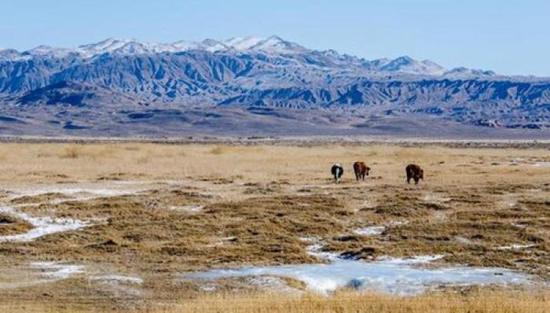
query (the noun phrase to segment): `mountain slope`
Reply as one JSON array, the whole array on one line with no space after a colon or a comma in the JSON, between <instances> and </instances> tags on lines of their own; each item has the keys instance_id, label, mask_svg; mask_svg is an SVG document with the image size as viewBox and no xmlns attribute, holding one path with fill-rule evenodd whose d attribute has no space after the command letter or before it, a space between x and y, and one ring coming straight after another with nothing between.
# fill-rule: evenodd
<instances>
[{"instance_id":1,"label":"mountain slope","mask_svg":"<svg viewBox=\"0 0 550 313\"><path fill-rule=\"evenodd\" d=\"M127 135L138 130L155 134L186 132L224 132L223 127L250 127L241 129L241 133L264 131L284 134L379 133L405 132L407 127L396 127L412 123L420 127L427 120L431 125L440 124L443 129L456 129L456 134L492 128L496 130L538 129L544 138L550 128L550 79L500 76L490 71L463 68L447 69L429 60L419 61L406 56L395 59L366 60L332 51L314 51L276 36L265 38L245 37L219 41L209 39L199 42L180 41L168 44L153 44L130 40L110 39L72 49L60 49L43 46L23 52L12 50L0 50L0 115L7 117L0 120L0 131L23 133L30 132L26 124L36 127L31 131L55 134L73 131ZM70 127L79 123L88 126ZM9 123L13 119L24 122Z\"/></svg>"}]
</instances>

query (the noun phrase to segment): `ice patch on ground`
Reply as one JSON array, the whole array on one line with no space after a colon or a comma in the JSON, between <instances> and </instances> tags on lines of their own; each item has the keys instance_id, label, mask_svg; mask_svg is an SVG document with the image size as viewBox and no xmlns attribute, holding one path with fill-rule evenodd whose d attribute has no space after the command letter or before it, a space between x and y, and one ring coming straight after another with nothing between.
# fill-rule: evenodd
<instances>
[{"instance_id":1,"label":"ice patch on ground","mask_svg":"<svg viewBox=\"0 0 550 313\"><path fill-rule=\"evenodd\" d=\"M319 241L311 241L316 243L310 245L306 248L306 252L310 255L318 258L323 260L332 261L338 260L338 255L335 253L331 252L323 251L324 245Z\"/></svg>"},{"instance_id":2,"label":"ice patch on ground","mask_svg":"<svg viewBox=\"0 0 550 313\"><path fill-rule=\"evenodd\" d=\"M392 221L388 222L383 225L374 225L355 229L353 232L358 235L367 236L376 236L380 235L389 227L396 227L408 224L408 221Z\"/></svg>"},{"instance_id":3,"label":"ice patch on ground","mask_svg":"<svg viewBox=\"0 0 550 313\"><path fill-rule=\"evenodd\" d=\"M169 210L181 212L193 213L197 213L203 210L205 206L201 205L188 205L186 206L171 206L170 205Z\"/></svg>"},{"instance_id":4,"label":"ice patch on ground","mask_svg":"<svg viewBox=\"0 0 550 313\"><path fill-rule=\"evenodd\" d=\"M14 216L27 222L33 226L33 228L24 233L13 235L0 236L0 242L28 242L47 235L80 229L85 227L92 226L91 222L77 220L75 219L44 217L35 217L17 210L11 207L0 207L0 212Z\"/></svg>"},{"instance_id":5,"label":"ice patch on ground","mask_svg":"<svg viewBox=\"0 0 550 313\"><path fill-rule=\"evenodd\" d=\"M550 168L550 161L540 161L542 162L537 162L532 165L535 167Z\"/></svg>"},{"instance_id":6,"label":"ice patch on ground","mask_svg":"<svg viewBox=\"0 0 550 313\"><path fill-rule=\"evenodd\" d=\"M34 262L30 264L32 268L37 269L41 271L41 276L47 279L54 280L62 280L67 279L73 276L84 272L84 266L76 265L64 264L53 262Z\"/></svg>"},{"instance_id":7,"label":"ice patch on ground","mask_svg":"<svg viewBox=\"0 0 550 313\"><path fill-rule=\"evenodd\" d=\"M320 240L319 238L315 237L301 237L298 239L304 242L309 243L319 242Z\"/></svg>"},{"instance_id":8,"label":"ice patch on ground","mask_svg":"<svg viewBox=\"0 0 550 313\"><path fill-rule=\"evenodd\" d=\"M495 268L463 267L464 266L431 268L421 266L440 258L440 256L426 256L407 259L387 258L372 262L368 262L331 258L331 264L308 264L294 265L247 267L235 269L220 269L203 272L192 273L184 275L185 279L210 281L225 278L275 276L291 278L304 282L308 289L322 294L326 294L345 287L361 290L370 290L399 295L414 295L442 285L449 286L501 284L526 284L531 281L528 276L505 269ZM310 249L315 253L320 248L316 246Z\"/></svg>"},{"instance_id":9,"label":"ice patch on ground","mask_svg":"<svg viewBox=\"0 0 550 313\"><path fill-rule=\"evenodd\" d=\"M26 288L34 286L58 281L70 278L79 274L84 273L85 266L67 264L52 262L34 262L23 266L12 266L0 268L0 289L5 289Z\"/></svg>"},{"instance_id":10,"label":"ice patch on ground","mask_svg":"<svg viewBox=\"0 0 550 313\"><path fill-rule=\"evenodd\" d=\"M459 236L455 236L454 239L458 242L465 245L470 245L474 244L471 240L465 237Z\"/></svg>"},{"instance_id":11,"label":"ice patch on ground","mask_svg":"<svg viewBox=\"0 0 550 313\"><path fill-rule=\"evenodd\" d=\"M525 228L528 226L520 223L511 223L512 226L519 228Z\"/></svg>"},{"instance_id":12,"label":"ice patch on ground","mask_svg":"<svg viewBox=\"0 0 550 313\"><path fill-rule=\"evenodd\" d=\"M279 277L269 276L255 276L247 278L247 283L252 286L260 288L264 290L273 291L284 293L292 294L301 293L302 291L295 288L289 286L286 281L285 281Z\"/></svg>"},{"instance_id":13,"label":"ice patch on ground","mask_svg":"<svg viewBox=\"0 0 550 313\"><path fill-rule=\"evenodd\" d=\"M206 247L217 247L222 246L228 243L234 242L238 240L238 238L234 236L229 236L227 237L220 237L213 239L213 243L212 241L211 243L206 245Z\"/></svg>"},{"instance_id":14,"label":"ice patch on ground","mask_svg":"<svg viewBox=\"0 0 550 313\"><path fill-rule=\"evenodd\" d=\"M536 246L536 244L511 244L513 245L505 246L501 246L496 248L496 250L519 250L524 249L531 248Z\"/></svg>"},{"instance_id":15,"label":"ice patch on ground","mask_svg":"<svg viewBox=\"0 0 550 313\"><path fill-rule=\"evenodd\" d=\"M380 235L385 231L386 227L384 226L368 226L370 227L366 227L355 229L354 232L355 234L365 236L375 236Z\"/></svg>"},{"instance_id":16,"label":"ice patch on ground","mask_svg":"<svg viewBox=\"0 0 550 313\"><path fill-rule=\"evenodd\" d=\"M89 277L88 280L91 282L99 283L105 291L109 292L115 297L138 297L142 296L142 290L135 287L143 284L143 279L139 277L132 276L128 276L116 274L103 274Z\"/></svg>"},{"instance_id":17,"label":"ice patch on ground","mask_svg":"<svg viewBox=\"0 0 550 313\"><path fill-rule=\"evenodd\" d=\"M136 284L139 285L143 284L143 279L139 277L129 276L120 275L116 274L111 274L107 275L103 275L93 276L89 278L89 280L94 281L98 281L112 283Z\"/></svg>"},{"instance_id":18,"label":"ice patch on ground","mask_svg":"<svg viewBox=\"0 0 550 313\"><path fill-rule=\"evenodd\" d=\"M207 292L213 292L217 290L218 288L218 286L209 284L210 285L204 285L200 287L201 290Z\"/></svg>"}]
</instances>

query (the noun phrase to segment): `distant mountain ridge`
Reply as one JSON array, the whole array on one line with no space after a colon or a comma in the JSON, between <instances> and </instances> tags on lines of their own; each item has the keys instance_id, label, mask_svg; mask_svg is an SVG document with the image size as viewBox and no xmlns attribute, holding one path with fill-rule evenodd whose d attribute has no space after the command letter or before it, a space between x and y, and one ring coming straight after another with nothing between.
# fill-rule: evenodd
<instances>
[{"instance_id":1,"label":"distant mountain ridge","mask_svg":"<svg viewBox=\"0 0 550 313\"><path fill-rule=\"evenodd\" d=\"M425 121L456 128L457 132L466 132L470 129L536 129L541 131L550 129L550 79L531 77L507 77L490 71L464 68L447 69L429 60L420 61L406 56L393 59L370 60L339 53L333 50L319 51L309 49L276 36L266 37L239 37L221 41L209 39L198 42L181 41L165 44L154 44L131 40L110 39L72 49L43 46L21 52L11 49L0 50L0 130L9 133L38 133L59 134L78 131L83 133L125 135L136 133L165 134L223 132L225 127L242 127L240 133L273 132L273 125L278 125L277 133L283 134L378 133L406 132L404 125L415 123L421 127Z\"/></svg>"},{"instance_id":2,"label":"distant mountain ridge","mask_svg":"<svg viewBox=\"0 0 550 313\"><path fill-rule=\"evenodd\" d=\"M74 49L56 48L44 45L22 52L12 49L0 50L0 61L12 61L27 60L38 57L66 58L72 56L87 59L96 57L103 54L130 55L169 53L176 53L199 50L215 53L260 52L271 54L303 54L315 52L296 43L287 41L277 36L273 36L265 38L248 36L250 37L236 37L221 41L206 39L200 42L186 41L179 41L172 43L151 43L134 40L110 38L96 43L83 45ZM371 71L388 72L396 72L425 75L443 75L448 73L469 72L467 68L459 68L448 70L436 63L428 60L418 61L406 56L399 57L395 59L379 59L370 61L346 55L341 55L332 49L327 51L316 51L328 57L333 57L338 59L358 62ZM495 75L493 71L470 70L472 74L491 76Z\"/></svg>"}]
</instances>

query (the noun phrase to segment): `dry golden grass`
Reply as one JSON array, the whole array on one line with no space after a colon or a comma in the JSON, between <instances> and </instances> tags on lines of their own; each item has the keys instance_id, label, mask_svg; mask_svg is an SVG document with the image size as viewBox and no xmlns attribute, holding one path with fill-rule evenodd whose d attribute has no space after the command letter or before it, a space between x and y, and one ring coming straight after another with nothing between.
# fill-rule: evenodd
<instances>
[{"instance_id":1,"label":"dry golden grass","mask_svg":"<svg viewBox=\"0 0 550 313\"><path fill-rule=\"evenodd\" d=\"M175 304L171 304L161 308L109 310L108 308L87 308L67 306L55 306L30 304L23 307L17 306L3 306L11 313L36 313L40 312L49 313L80 313L112 311L117 312L127 312L132 311L148 313L293 313L354 313L358 312L365 313L547 313L550 306L550 294L546 292L527 293L523 292L474 292L467 295L446 293L425 295L414 297L396 297L373 294L363 294L342 292L333 296L327 297L315 295L296 296L276 294L228 294L208 295L186 300L180 300Z\"/></svg>"},{"instance_id":2,"label":"dry golden grass","mask_svg":"<svg viewBox=\"0 0 550 313\"><path fill-rule=\"evenodd\" d=\"M402 183L404 179L404 166L409 163L419 163L426 168L427 184L470 184L478 180L485 183L504 182L520 182L538 181L537 176L544 174L548 175L549 169L530 167L509 167L511 159L523 159L527 162L549 161L548 151L544 149L459 149L431 146L413 148L390 145L360 146L321 146L307 147L285 146L166 145L144 144L87 144L83 145L47 144L0 144L0 154L4 159L0 164L0 179L11 183L48 182L75 180L93 180L100 176L123 173L130 177L144 175L151 179L178 179L192 177L240 177L245 180L255 182L266 182L283 179L304 184L326 181L329 167L333 162L340 162L346 165L345 181L352 182L351 163L357 160L365 160L373 169L373 176L381 176L381 183Z\"/></svg>"},{"instance_id":3,"label":"dry golden grass","mask_svg":"<svg viewBox=\"0 0 550 313\"><path fill-rule=\"evenodd\" d=\"M16 234L27 231L33 227L27 222L22 220L6 214L0 213L0 235L4 236L5 235L11 235Z\"/></svg>"},{"instance_id":4,"label":"dry golden grass","mask_svg":"<svg viewBox=\"0 0 550 313\"><path fill-rule=\"evenodd\" d=\"M434 295L410 298L398 298L344 293L334 298L308 297L299 299L276 296L249 295L240 297L205 296L197 284L175 282L174 277L180 272L256 264L310 263L319 261L306 253L306 244L299 237L318 237L326 243L326 249L368 259L386 255L407 256L426 254L443 254L447 263L505 267L530 273L547 280L550 263L550 168L544 165L550 162L550 155L547 149L479 148L455 148L427 145L404 147L396 145L351 146L325 145L305 147L292 146L170 145L124 143L120 144L0 144L0 179L3 189L21 188L35 185L62 186L66 183L97 183L109 188L114 182L151 184L144 193L67 202L64 195L57 193L8 199L9 192L0 190L0 200L31 214L84 219L99 218L106 222L76 231L51 235L29 243L0 243L0 273L33 261L60 261L137 275L145 280L139 297L109 290L82 277L20 289L0 289L0 306L26 307L30 313L53 305L52 312L62 311L63 304L83 310L97 308L146 307L152 303L172 303L174 299L196 299L162 312L210 312L311 312L391 312L542 312L541 307L548 304L548 295L502 294ZM417 186L405 184L404 166L415 162L424 167L426 179ZM373 170L367 182L354 182L351 163L364 160ZM353 229L371 225L388 225L382 236L361 236L353 233ZM346 165L343 183L335 186L329 174L330 165L336 161ZM0 226L0 234L11 234L29 227L20 221L7 219ZM176 209L188 206L201 206L202 210L191 213ZM526 249L498 249L512 244L527 245ZM226 290L234 289L237 284L229 281L222 283ZM149 312L159 312L157 306Z\"/></svg>"},{"instance_id":5,"label":"dry golden grass","mask_svg":"<svg viewBox=\"0 0 550 313\"><path fill-rule=\"evenodd\" d=\"M322 297L313 295L302 297L291 297L278 295L244 296L218 296L202 298L184 303L180 308L167 311L175 313L221 312L234 313L264 312L277 313L335 312L398 313L439 313L482 312L491 313L518 312L541 313L546 312L550 306L550 299L548 294L531 295L527 294L498 294L484 293L465 296L454 294L444 294L402 298L386 296L351 293L344 293L329 297Z\"/></svg>"}]
</instances>

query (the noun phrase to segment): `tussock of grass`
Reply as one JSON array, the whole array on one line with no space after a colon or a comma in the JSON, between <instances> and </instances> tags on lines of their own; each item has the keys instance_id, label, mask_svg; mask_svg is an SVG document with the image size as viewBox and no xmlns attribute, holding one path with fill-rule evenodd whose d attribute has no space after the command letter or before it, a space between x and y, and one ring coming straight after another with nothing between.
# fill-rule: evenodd
<instances>
[{"instance_id":1,"label":"tussock of grass","mask_svg":"<svg viewBox=\"0 0 550 313\"><path fill-rule=\"evenodd\" d=\"M22 220L6 214L0 213L0 236L12 235L25 232L31 229L33 227L27 222Z\"/></svg>"}]
</instances>

